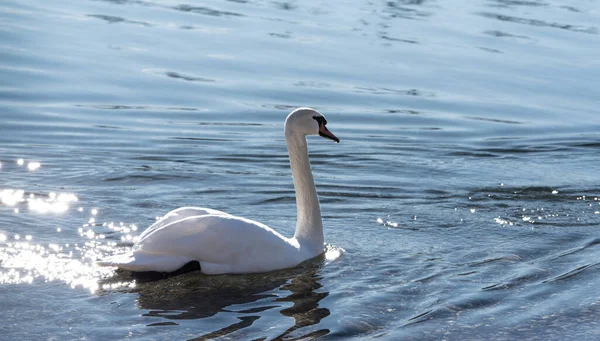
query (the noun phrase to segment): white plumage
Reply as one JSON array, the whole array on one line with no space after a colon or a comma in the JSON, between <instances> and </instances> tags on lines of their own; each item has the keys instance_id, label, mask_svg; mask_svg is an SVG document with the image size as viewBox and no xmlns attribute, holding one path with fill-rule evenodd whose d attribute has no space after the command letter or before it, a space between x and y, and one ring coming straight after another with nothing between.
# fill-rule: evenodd
<instances>
[{"instance_id":1,"label":"white plumage","mask_svg":"<svg viewBox=\"0 0 600 341\"><path fill-rule=\"evenodd\" d=\"M184 207L171 211L142 233L130 252L110 257L99 262L102 266L116 266L125 270L142 271L174 272L191 261L199 261L202 272L206 274L245 273L258 273L293 267L308 259L318 256L324 251L324 240L319 202L309 161L306 140L307 135L319 135L340 142L326 127L327 120L315 109L299 108L289 114L285 122L285 134L296 193L296 200L298 216L295 235L291 238L286 238L271 228L259 222L207 208Z\"/></svg>"}]
</instances>

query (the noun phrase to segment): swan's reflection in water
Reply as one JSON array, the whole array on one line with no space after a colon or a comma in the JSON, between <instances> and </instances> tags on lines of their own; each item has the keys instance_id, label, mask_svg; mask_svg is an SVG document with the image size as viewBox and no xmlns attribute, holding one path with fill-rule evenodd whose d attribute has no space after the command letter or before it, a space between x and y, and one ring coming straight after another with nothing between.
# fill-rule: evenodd
<instances>
[{"instance_id":1,"label":"swan's reflection in water","mask_svg":"<svg viewBox=\"0 0 600 341\"><path fill-rule=\"evenodd\" d=\"M282 315L294 318L295 324L279 336L282 338L287 335L298 329L318 324L324 318L330 315L329 309L323 307L319 307L318 303L324 298L328 296L329 292L316 292L322 285L319 281L318 271L312 271L298 276L292 279L290 283L283 286L282 289L289 290L291 294L283 298L277 299L277 301L284 301L294 303L291 307L279 311ZM311 332L303 337L314 336L320 336L329 333L329 329L322 329Z\"/></svg>"},{"instance_id":2,"label":"swan's reflection in water","mask_svg":"<svg viewBox=\"0 0 600 341\"><path fill-rule=\"evenodd\" d=\"M277 339L293 337L317 337L329 333L328 329L311 329L306 327L318 325L322 319L330 315L330 310L319 306L319 302L330 294L321 290L321 268L326 264L329 257L323 255L302 264L297 268L262 274L206 276L197 271L163 280L139 284L135 290L139 296L137 302L140 309L145 310L144 316L162 317L162 319L148 326L154 326L180 324L182 320L203 319L208 322L212 318L219 321L211 331L192 340L206 340L225 336L252 326L262 317L267 321L277 321L277 326L268 325L263 328L259 327L258 332L264 329L266 339ZM293 325L282 332L281 315L295 319ZM217 318L219 313L228 317L224 319ZM235 323L222 321L231 321L231 316L235 317ZM258 330L252 330L253 336ZM341 253L339 249L333 251Z\"/></svg>"}]
</instances>

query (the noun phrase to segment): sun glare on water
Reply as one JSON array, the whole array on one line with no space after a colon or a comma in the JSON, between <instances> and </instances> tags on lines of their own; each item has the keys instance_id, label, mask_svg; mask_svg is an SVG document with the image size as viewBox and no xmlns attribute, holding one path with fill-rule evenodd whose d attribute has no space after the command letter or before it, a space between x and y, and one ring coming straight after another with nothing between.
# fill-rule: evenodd
<instances>
[{"instance_id":1,"label":"sun glare on water","mask_svg":"<svg viewBox=\"0 0 600 341\"><path fill-rule=\"evenodd\" d=\"M84 288L93 293L103 289L130 288L136 285L134 281L102 283L114 276L114 269L98 267L95 261L116 252L121 252L136 238L133 234L137 229L136 225L110 222L98 223L99 208L88 208L90 216L87 216L75 193L52 191L42 193L25 189L9 188L0 188L0 213L9 212L25 219L40 220L39 230L44 232L44 242L37 242L35 235L19 233L19 224L5 227L0 226L0 284L27 284L40 281L45 282L59 281L67 284L73 288ZM73 226L52 227L52 231L63 236L67 233L76 232L81 241L76 243L61 242L63 238L48 236L48 231L43 216L49 216L48 222L68 214L73 214L78 219L85 219L82 225L66 215L67 221L73 221ZM28 161L18 158L14 170L28 170L27 174L41 168L41 162ZM106 240L106 233L110 233L116 241ZM68 212L78 202L78 209ZM6 172L8 166L1 170Z\"/></svg>"},{"instance_id":2,"label":"sun glare on water","mask_svg":"<svg viewBox=\"0 0 600 341\"><path fill-rule=\"evenodd\" d=\"M94 293L101 289L131 288L136 286L134 281L116 283L109 278L114 277L114 269L96 266L96 260L103 258L107 255L123 251L124 246L112 241L105 241L103 234L95 233L89 229L79 233L83 238L82 243L36 243L34 237L30 235L21 236L17 234L13 235L0 231L0 284L28 284L37 281L47 282L58 281L65 283L74 288L84 288Z\"/></svg>"}]
</instances>

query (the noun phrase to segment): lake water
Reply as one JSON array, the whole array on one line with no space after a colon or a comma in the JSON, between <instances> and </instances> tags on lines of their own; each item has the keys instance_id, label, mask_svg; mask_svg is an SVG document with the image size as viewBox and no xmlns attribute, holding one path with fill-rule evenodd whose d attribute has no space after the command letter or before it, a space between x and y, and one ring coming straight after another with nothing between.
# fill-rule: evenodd
<instances>
[{"instance_id":1,"label":"lake water","mask_svg":"<svg viewBox=\"0 0 600 341\"><path fill-rule=\"evenodd\" d=\"M0 340L206 340L293 340L297 339L468 340L595 340L600 338L600 7L593 1L345 1L220 1L186 2L166 0L54 1L10 0L0 3ZM337 261L317 259L298 268L266 274L235 276L206 276L194 272L153 282L136 281L129 274L96 267L94 260L129 249L132 240L158 217L179 206L206 206L260 221L287 235L293 235L296 214L293 186L283 136L283 120L297 106L312 106L327 116L329 128L341 139L340 145L313 136L308 140L322 208L328 249L345 251Z\"/></svg>"}]
</instances>

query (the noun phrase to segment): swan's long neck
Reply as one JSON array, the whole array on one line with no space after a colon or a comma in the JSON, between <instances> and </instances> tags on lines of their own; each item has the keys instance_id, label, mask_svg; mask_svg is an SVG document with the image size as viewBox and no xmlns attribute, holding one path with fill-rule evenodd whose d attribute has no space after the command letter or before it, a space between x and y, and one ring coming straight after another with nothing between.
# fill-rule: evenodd
<instances>
[{"instance_id":1,"label":"swan's long neck","mask_svg":"<svg viewBox=\"0 0 600 341\"><path fill-rule=\"evenodd\" d=\"M290 161L296 195L297 215L297 223L295 235L294 237L299 241L301 248L306 248L315 255L321 254L323 250L324 239L320 206L309 160L308 153L307 144L305 136L298 134L286 135L286 140Z\"/></svg>"}]
</instances>

